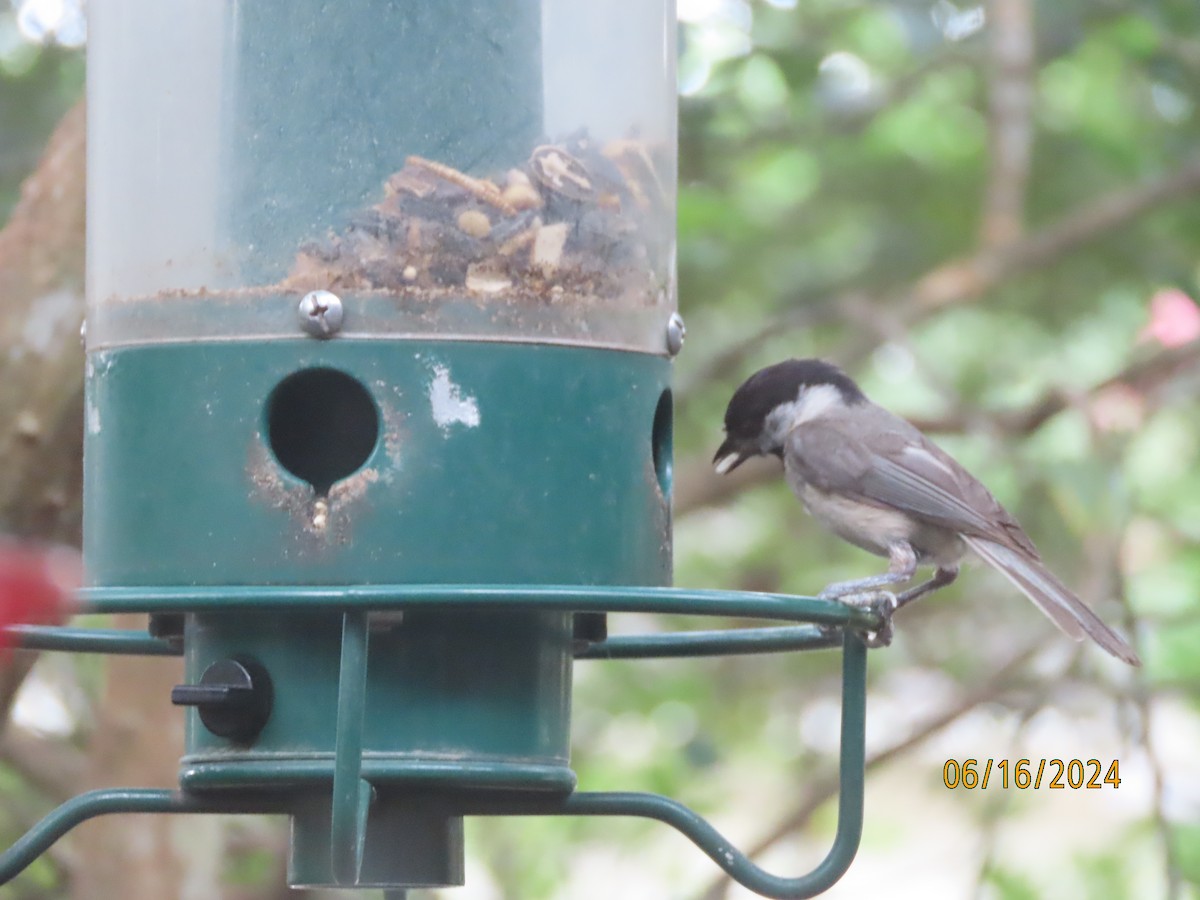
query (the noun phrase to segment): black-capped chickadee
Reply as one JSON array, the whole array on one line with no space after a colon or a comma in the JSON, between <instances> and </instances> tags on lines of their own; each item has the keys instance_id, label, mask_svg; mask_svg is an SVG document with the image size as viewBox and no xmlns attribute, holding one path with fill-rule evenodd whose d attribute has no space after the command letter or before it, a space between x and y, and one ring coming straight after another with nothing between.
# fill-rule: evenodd
<instances>
[{"instance_id":1,"label":"black-capped chickadee","mask_svg":"<svg viewBox=\"0 0 1200 900\"><path fill-rule=\"evenodd\" d=\"M827 586L820 596L854 601L883 594L887 601L885 615L955 580L961 558L968 547L1030 598L1064 633L1079 641L1086 635L1112 655L1132 665L1141 665L1135 651L1044 566L1035 547L1018 523L977 479L906 421L869 401L853 380L834 365L815 359L793 359L759 370L736 390L725 413L725 439L713 458L717 473L726 474L754 455L775 455L782 459L788 485L822 526L858 547L889 559L888 573ZM911 581L919 563L936 566L934 577L895 597L880 590L884 587Z\"/></svg>"}]
</instances>

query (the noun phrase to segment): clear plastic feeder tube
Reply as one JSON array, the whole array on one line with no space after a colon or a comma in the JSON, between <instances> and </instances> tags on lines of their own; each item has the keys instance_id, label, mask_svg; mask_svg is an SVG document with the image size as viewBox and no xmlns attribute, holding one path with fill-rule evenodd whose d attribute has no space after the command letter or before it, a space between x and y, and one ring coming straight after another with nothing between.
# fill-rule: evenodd
<instances>
[{"instance_id":1,"label":"clear plastic feeder tube","mask_svg":"<svg viewBox=\"0 0 1200 900\"><path fill-rule=\"evenodd\" d=\"M89 347L94 348L185 340L296 337L298 300L311 290L333 291L344 304L341 338L430 337L584 344L663 354L667 321L674 310L675 161L674 0L454 0L385 4L369 0L248 0L239 4L196 0L94 0L89 9Z\"/></svg>"}]
</instances>

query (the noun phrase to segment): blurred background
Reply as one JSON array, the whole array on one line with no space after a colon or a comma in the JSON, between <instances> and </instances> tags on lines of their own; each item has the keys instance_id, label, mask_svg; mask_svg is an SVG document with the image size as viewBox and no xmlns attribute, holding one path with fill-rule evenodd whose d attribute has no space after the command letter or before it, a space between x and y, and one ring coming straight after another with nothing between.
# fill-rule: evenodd
<instances>
[{"instance_id":1,"label":"blurred background","mask_svg":"<svg viewBox=\"0 0 1200 900\"><path fill-rule=\"evenodd\" d=\"M878 572L879 561L818 531L781 482L778 463L762 460L720 480L709 469L726 400L745 375L782 357L820 355L845 365L874 399L915 421L984 481L1024 524L1054 570L1136 645L1146 667L1134 672L1090 645L1072 644L1001 579L980 567L900 616L894 646L871 653L865 834L857 861L829 898L1200 898L1200 273L1200 6L1192 0L680 0L679 300L690 334L676 376L676 582L681 585L815 594L827 582ZM0 0L0 344L0 524L6 532L77 542L82 361L84 19L79 0ZM825 855L834 830L840 655L827 652L701 661L578 663L573 757L582 788L657 790L687 802L773 871L799 875ZM90 786L174 784L183 716L165 704L179 662L18 655L0 676L0 843L6 846L52 806ZM284 822L270 819L121 817L82 827L0 894L0 898L283 898ZM435 894L448 900L747 897L678 834L651 822L554 820L468 822L468 887ZM1117 760L1121 784L1093 790L946 789L946 760ZM614 632L647 631L712 623L617 615Z\"/></svg>"}]
</instances>

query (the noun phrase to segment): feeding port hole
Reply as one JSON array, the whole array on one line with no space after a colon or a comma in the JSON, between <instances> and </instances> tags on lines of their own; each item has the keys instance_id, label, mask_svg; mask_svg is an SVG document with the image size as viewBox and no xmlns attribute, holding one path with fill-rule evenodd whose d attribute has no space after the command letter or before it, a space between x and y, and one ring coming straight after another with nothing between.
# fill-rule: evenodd
<instances>
[{"instance_id":1,"label":"feeding port hole","mask_svg":"<svg viewBox=\"0 0 1200 900\"><path fill-rule=\"evenodd\" d=\"M310 368L289 375L272 391L267 404L267 434L269 446L279 462L287 471L311 484L318 496L326 496L332 484L355 473L370 457L379 439L380 421L376 406L368 390L352 376L333 368Z\"/></svg>"},{"instance_id":2,"label":"feeding port hole","mask_svg":"<svg viewBox=\"0 0 1200 900\"><path fill-rule=\"evenodd\" d=\"M671 494L673 475L672 452L673 436L673 401L672 392L668 389L662 392L656 408L652 428L652 457L656 475L663 496L669 498Z\"/></svg>"}]
</instances>

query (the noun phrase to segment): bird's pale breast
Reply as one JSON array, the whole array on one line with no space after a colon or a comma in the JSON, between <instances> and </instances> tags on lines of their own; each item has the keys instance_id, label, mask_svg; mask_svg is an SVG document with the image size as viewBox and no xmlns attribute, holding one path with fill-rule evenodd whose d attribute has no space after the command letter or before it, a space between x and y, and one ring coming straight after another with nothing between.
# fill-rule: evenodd
<instances>
[{"instance_id":1,"label":"bird's pale breast","mask_svg":"<svg viewBox=\"0 0 1200 900\"><path fill-rule=\"evenodd\" d=\"M966 549L957 534L919 521L898 511L860 502L847 497L821 491L789 474L788 482L805 507L823 527L845 540L863 549L881 556L887 556L891 545L902 542L911 545L921 562L947 566L955 565Z\"/></svg>"}]
</instances>

